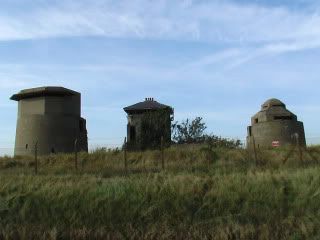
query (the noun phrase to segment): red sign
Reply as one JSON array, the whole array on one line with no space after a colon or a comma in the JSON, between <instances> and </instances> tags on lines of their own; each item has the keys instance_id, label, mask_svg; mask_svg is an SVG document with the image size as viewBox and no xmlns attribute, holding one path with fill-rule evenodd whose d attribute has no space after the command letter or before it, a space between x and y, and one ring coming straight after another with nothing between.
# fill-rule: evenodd
<instances>
[{"instance_id":1,"label":"red sign","mask_svg":"<svg viewBox=\"0 0 320 240\"><path fill-rule=\"evenodd\" d=\"M272 143L272 147L280 147L280 141L273 141Z\"/></svg>"}]
</instances>

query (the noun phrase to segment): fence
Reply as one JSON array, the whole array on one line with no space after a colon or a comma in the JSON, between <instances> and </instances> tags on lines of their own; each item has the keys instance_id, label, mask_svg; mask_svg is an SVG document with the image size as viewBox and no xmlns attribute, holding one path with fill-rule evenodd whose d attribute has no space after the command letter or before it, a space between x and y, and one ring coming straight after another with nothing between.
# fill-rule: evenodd
<instances>
[{"instance_id":1,"label":"fence","mask_svg":"<svg viewBox=\"0 0 320 240\"><path fill-rule=\"evenodd\" d=\"M123 138L91 138L93 139L88 139L89 143L89 152L91 152L95 150L96 149L100 149L104 148L107 149L111 149L122 148L123 144ZM14 154L14 145L15 145L14 141L7 141L0 139L0 156L13 156ZM306 139L308 145L311 146L316 145L320 145L320 137L310 137ZM246 138L242 138L238 139L241 141L243 147L245 148L247 147ZM229 138L232 139L232 137ZM236 139L238 138L233 138Z\"/></svg>"},{"instance_id":2,"label":"fence","mask_svg":"<svg viewBox=\"0 0 320 240\"><path fill-rule=\"evenodd\" d=\"M165 148L162 139L161 144L158 149L151 151L128 151L125 138L124 144L114 144L92 149L87 153L79 151L75 140L73 153L67 154L51 154L47 156L40 156L38 151L39 145L37 141L33 146L29 146L33 154L25 157L0 157L0 168L7 169L15 167L19 169L23 172L38 174L63 173L89 173L102 174L103 176L120 175L127 175L131 173L142 173L159 172L167 170L174 171L182 171L186 170L194 171L198 169L205 171L214 168L225 167L224 163L240 164L256 166L264 165L270 163L281 165L285 165L293 159L297 164L313 163L317 163L320 158L320 148L312 147L306 149L296 145L270 152L270 151L260 149L255 146L248 150L244 148L234 150L216 149L211 146L203 144L197 145L182 145ZM5 148L13 152L13 148Z\"/></svg>"}]
</instances>

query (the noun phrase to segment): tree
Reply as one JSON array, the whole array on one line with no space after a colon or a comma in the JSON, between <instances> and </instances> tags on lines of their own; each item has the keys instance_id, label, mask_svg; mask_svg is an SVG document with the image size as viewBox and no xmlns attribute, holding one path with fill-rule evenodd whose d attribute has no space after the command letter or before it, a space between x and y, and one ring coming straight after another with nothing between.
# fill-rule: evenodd
<instances>
[{"instance_id":1,"label":"tree","mask_svg":"<svg viewBox=\"0 0 320 240\"><path fill-rule=\"evenodd\" d=\"M202 141L203 141L204 133L205 129L207 128L206 125L201 117L196 117L195 119L190 121L188 118L180 123L179 122L175 122L172 126L172 137L175 142L180 144L181 143L198 143Z\"/></svg>"},{"instance_id":2,"label":"tree","mask_svg":"<svg viewBox=\"0 0 320 240\"><path fill-rule=\"evenodd\" d=\"M184 120L180 123L176 121L172 126L172 138L174 142L178 144L182 144L187 143L187 144L198 143L203 143L208 145L210 149L215 148L238 148L242 146L241 140L229 139L220 137L213 134L206 134L205 131L208 128L201 117L196 117L195 119L191 120L188 119Z\"/></svg>"}]
</instances>

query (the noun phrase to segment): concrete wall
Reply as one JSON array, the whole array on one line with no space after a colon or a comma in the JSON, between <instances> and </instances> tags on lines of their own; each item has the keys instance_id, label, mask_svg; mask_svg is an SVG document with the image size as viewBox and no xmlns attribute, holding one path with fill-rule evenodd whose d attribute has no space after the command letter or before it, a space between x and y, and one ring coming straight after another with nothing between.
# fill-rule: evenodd
<instances>
[{"instance_id":1,"label":"concrete wall","mask_svg":"<svg viewBox=\"0 0 320 240\"><path fill-rule=\"evenodd\" d=\"M128 115L127 134L127 138L128 146L131 148L135 148L140 149L141 147L141 142L140 140L142 136L141 135L141 126L142 122L143 114L131 114L133 115ZM130 131L131 126L135 127L135 130L136 134L135 139L132 139L133 136L131 136Z\"/></svg>"},{"instance_id":2,"label":"concrete wall","mask_svg":"<svg viewBox=\"0 0 320 240\"><path fill-rule=\"evenodd\" d=\"M263 122L254 125L248 128L248 135L247 142L248 146L252 146L253 141L252 136L254 136L256 147L263 148L272 148L272 141L279 141L281 146L296 144L296 139L292 136L296 133L300 134L299 135L299 142L301 146L306 146L306 143L303 123L302 122L287 120L281 120L277 121Z\"/></svg>"},{"instance_id":3,"label":"concrete wall","mask_svg":"<svg viewBox=\"0 0 320 240\"><path fill-rule=\"evenodd\" d=\"M43 97L20 100L18 104L18 113L15 148L15 155L30 155L34 154L34 146L37 141L38 143L38 151L39 155L46 155L52 153L64 152L65 153L73 152L75 139L78 139L78 150L88 151L88 149L86 125L85 120L80 117L80 95L69 97ZM83 129L81 133L80 129L81 123Z\"/></svg>"},{"instance_id":4,"label":"concrete wall","mask_svg":"<svg viewBox=\"0 0 320 240\"><path fill-rule=\"evenodd\" d=\"M297 116L292 113L286 109L282 107L272 107L272 108L265 110L259 112L251 118L251 124L253 125L257 123L274 121L276 117L277 118L282 118L280 117L286 118L286 117L291 119L293 121L297 121Z\"/></svg>"},{"instance_id":5,"label":"concrete wall","mask_svg":"<svg viewBox=\"0 0 320 240\"><path fill-rule=\"evenodd\" d=\"M149 149L153 148L160 147L161 140L161 136L165 137L164 138L164 143L167 147L171 142L171 126L170 113L168 112L161 113L157 112L152 113L148 113L134 114L128 115L127 133L128 147L132 149L136 149L138 150L145 149ZM145 132L142 130L143 126L143 122L146 116L151 116L153 113L155 117L151 117L152 121L150 124L150 129ZM131 126L135 127L136 136L135 140L132 141L130 131Z\"/></svg>"},{"instance_id":6,"label":"concrete wall","mask_svg":"<svg viewBox=\"0 0 320 240\"><path fill-rule=\"evenodd\" d=\"M45 112L45 99L44 97L40 97L38 98L34 98L26 99L19 101L18 106L18 117L20 117L24 115L32 114L36 114L43 115Z\"/></svg>"},{"instance_id":7,"label":"concrete wall","mask_svg":"<svg viewBox=\"0 0 320 240\"><path fill-rule=\"evenodd\" d=\"M59 97L46 97L45 104L45 113L48 114L72 115L75 116L80 117L81 113L81 108L80 97L78 94L77 96L63 97L65 98ZM68 99L67 101L65 100Z\"/></svg>"}]
</instances>

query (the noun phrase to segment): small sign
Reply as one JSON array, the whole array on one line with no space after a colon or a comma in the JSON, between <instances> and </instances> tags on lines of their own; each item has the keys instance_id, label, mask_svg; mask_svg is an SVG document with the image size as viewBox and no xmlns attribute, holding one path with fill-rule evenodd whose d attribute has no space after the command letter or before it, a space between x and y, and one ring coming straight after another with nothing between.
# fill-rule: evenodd
<instances>
[{"instance_id":1,"label":"small sign","mask_svg":"<svg viewBox=\"0 0 320 240\"><path fill-rule=\"evenodd\" d=\"M272 147L280 147L280 141L273 141L272 143Z\"/></svg>"}]
</instances>

